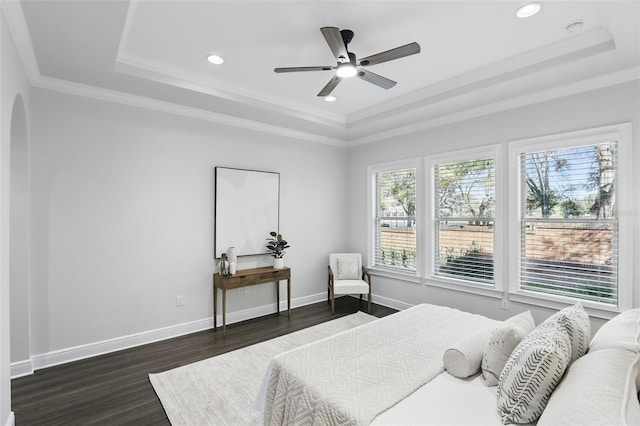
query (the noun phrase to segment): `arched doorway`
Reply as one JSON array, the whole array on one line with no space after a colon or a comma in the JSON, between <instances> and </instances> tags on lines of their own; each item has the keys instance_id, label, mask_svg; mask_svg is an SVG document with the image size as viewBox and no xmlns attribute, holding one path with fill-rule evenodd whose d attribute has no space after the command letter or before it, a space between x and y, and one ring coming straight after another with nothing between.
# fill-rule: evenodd
<instances>
[{"instance_id":1,"label":"arched doorway","mask_svg":"<svg viewBox=\"0 0 640 426\"><path fill-rule=\"evenodd\" d=\"M12 364L18 367L16 372L12 367L12 374L24 374L31 371L30 352L29 272L29 217L28 210L29 206L28 177L28 134L25 107L22 95L18 94L14 100L11 117L10 142L10 243L9 249L10 283L10 359Z\"/></svg>"}]
</instances>

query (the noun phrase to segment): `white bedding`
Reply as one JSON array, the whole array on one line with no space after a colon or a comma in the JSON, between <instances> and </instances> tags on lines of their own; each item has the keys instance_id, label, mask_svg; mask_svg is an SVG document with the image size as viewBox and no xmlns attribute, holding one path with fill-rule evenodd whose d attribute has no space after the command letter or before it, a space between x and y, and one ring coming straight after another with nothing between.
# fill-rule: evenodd
<instances>
[{"instance_id":1,"label":"white bedding","mask_svg":"<svg viewBox=\"0 0 640 426\"><path fill-rule=\"evenodd\" d=\"M371 424L375 426L390 425L420 425L459 426L463 425L484 426L493 426L502 425L496 407L496 387L487 387L484 383L480 374L471 377L467 379L458 379L445 371L394 406L377 416Z\"/></svg>"},{"instance_id":2,"label":"white bedding","mask_svg":"<svg viewBox=\"0 0 640 426\"><path fill-rule=\"evenodd\" d=\"M420 305L337 335L280 355L273 360L267 375L266 391L263 395L264 424L368 424L379 414L414 392L426 383L438 376L444 369L442 361L443 353L450 345L477 329L490 326L498 322L485 317L434 305Z\"/></svg>"}]
</instances>

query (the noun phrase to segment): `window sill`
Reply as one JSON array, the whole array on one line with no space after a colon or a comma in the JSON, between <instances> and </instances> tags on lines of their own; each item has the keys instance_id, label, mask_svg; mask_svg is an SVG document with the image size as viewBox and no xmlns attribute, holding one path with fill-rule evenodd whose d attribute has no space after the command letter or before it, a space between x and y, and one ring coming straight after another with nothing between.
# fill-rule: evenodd
<instances>
[{"instance_id":1,"label":"window sill","mask_svg":"<svg viewBox=\"0 0 640 426\"><path fill-rule=\"evenodd\" d=\"M534 306L543 307L558 310L573 304L579 301L583 305L589 316L602 319L611 319L622 311L618 307L607 305L565 297L557 297L520 291L516 293L509 293L509 300Z\"/></svg>"},{"instance_id":2,"label":"window sill","mask_svg":"<svg viewBox=\"0 0 640 426\"><path fill-rule=\"evenodd\" d=\"M415 275L415 273L407 273L399 272L373 267L368 267L367 269L371 275L378 276L416 283L417 284L421 284L422 280L421 278Z\"/></svg>"},{"instance_id":3,"label":"window sill","mask_svg":"<svg viewBox=\"0 0 640 426\"><path fill-rule=\"evenodd\" d=\"M468 284L462 281L453 279L448 279L441 277L432 276L425 279L425 283L430 286L479 295L498 299L502 297L502 292L488 286L482 287L478 285Z\"/></svg>"}]
</instances>

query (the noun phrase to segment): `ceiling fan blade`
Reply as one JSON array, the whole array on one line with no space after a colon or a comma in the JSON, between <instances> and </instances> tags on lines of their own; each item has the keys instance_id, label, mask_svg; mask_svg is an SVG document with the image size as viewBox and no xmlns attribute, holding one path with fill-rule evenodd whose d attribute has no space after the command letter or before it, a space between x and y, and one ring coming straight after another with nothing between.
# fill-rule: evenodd
<instances>
[{"instance_id":1,"label":"ceiling fan blade","mask_svg":"<svg viewBox=\"0 0 640 426\"><path fill-rule=\"evenodd\" d=\"M389 50L360 59L360 66L367 66L385 62L392 60L397 59L415 54L420 53L420 47L418 43L414 42L409 44Z\"/></svg>"},{"instance_id":2,"label":"ceiling fan blade","mask_svg":"<svg viewBox=\"0 0 640 426\"><path fill-rule=\"evenodd\" d=\"M275 67L274 72L279 73L294 72L309 71L324 71L331 70L334 68L330 66L309 66L307 67L292 67L276 68Z\"/></svg>"},{"instance_id":3,"label":"ceiling fan blade","mask_svg":"<svg viewBox=\"0 0 640 426\"><path fill-rule=\"evenodd\" d=\"M384 89L389 89L397 84L396 82L387 78L371 72L364 70L359 70L357 76L361 79L378 86Z\"/></svg>"},{"instance_id":4,"label":"ceiling fan blade","mask_svg":"<svg viewBox=\"0 0 640 426\"><path fill-rule=\"evenodd\" d=\"M344 42L341 33L339 29L335 27L321 27L321 31L333 54L336 58L339 63L345 62L349 62L349 56Z\"/></svg>"},{"instance_id":5,"label":"ceiling fan blade","mask_svg":"<svg viewBox=\"0 0 640 426\"><path fill-rule=\"evenodd\" d=\"M337 76L334 76L324 87L318 94L317 96L321 97L325 97L329 95L335 88L341 80L341 78Z\"/></svg>"}]
</instances>

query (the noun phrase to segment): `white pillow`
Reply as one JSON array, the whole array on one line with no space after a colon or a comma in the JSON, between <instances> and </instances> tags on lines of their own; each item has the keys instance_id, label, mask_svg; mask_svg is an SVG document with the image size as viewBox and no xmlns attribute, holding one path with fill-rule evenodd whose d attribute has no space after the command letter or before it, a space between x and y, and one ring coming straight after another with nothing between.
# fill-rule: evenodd
<instances>
[{"instance_id":1,"label":"white pillow","mask_svg":"<svg viewBox=\"0 0 640 426\"><path fill-rule=\"evenodd\" d=\"M540 426L571 425L640 425L640 405L638 401L635 380L638 371L639 353L617 348L591 351L571 365L564 378L554 391L537 425Z\"/></svg>"},{"instance_id":2,"label":"white pillow","mask_svg":"<svg viewBox=\"0 0 640 426\"><path fill-rule=\"evenodd\" d=\"M468 336L454 344L444 352L443 357L444 366L447 372L457 378L466 378L476 374L480 371L484 348L494 328L486 328Z\"/></svg>"},{"instance_id":3,"label":"white pillow","mask_svg":"<svg viewBox=\"0 0 640 426\"><path fill-rule=\"evenodd\" d=\"M360 272L358 269L358 259L354 257L345 257L343 258L337 258L336 263L337 268L336 277L337 280L360 280Z\"/></svg>"},{"instance_id":4,"label":"white pillow","mask_svg":"<svg viewBox=\"0 0 640 426\"><path fill-rule=\"evenodd\" d=\"M571 343L568 336L561 326L550 324L541 324L524 338L511 355L500 376L497 391L497 399L498 413L503 424L516 423L530 423L536 421L542 413L554 389L560 381L570 362L571 356Z\"/></svg>"},{"instance_id":5,"label":"white pillow","mask_svg":"<svg viewBox=\"0 0 640 426\"><path fill-rule=\"evenodd\" d=\"M541 326L558 323L567 334L571 342L572 349L571 358L571 363L585 354L589 349L589 344L591 337L590 318L579 301L575 304L567 307L557 312L544 321Z\"/></svg>"},{"instance_id":6,"label":"white pillow","mask_svg":"<svg viewBox=\"0 0 640 426\"><path fill-rule=\"evenodd\" d=\"M484 381L487 386L494 386L498 384L498 379L508 359L512 352L522 339L535 328L535 322L529 310L503 321L498 327L496 327L493 331L484 349L481 368Z\"/></svg>"},{"instance_id":7,"label":"white pillow","mask_svg":"<svg viewBox=\"0 0 640 426\"><path fill-rule=\"evenodd\" d=\"M624 312L611 319L600 328L595 334L591 342L590 352L606 348L621 348L637 352L640 352L640 309L633 309Z\"/></svg>"}]
</instances>

